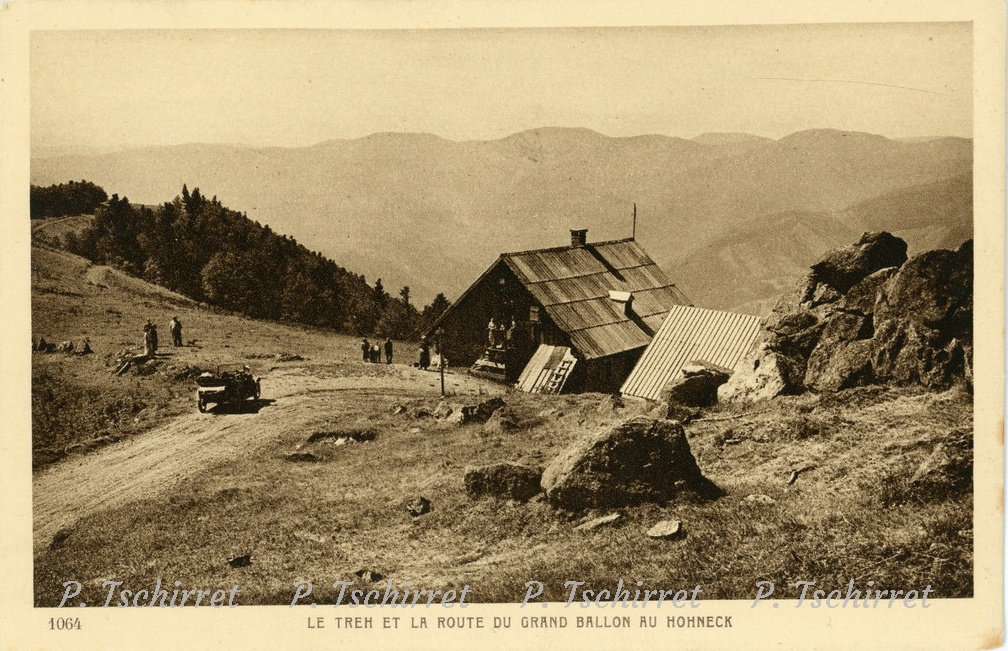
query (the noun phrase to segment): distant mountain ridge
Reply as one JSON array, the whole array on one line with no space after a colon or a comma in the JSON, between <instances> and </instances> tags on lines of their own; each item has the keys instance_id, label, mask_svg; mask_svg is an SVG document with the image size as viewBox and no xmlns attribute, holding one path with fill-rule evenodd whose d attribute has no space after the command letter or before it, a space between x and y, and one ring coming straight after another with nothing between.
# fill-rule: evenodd
<instances>
[{"instance_id":1,"label":"distant mountain ridge","mask_svg":"<svg viewBox=\"0 0 1008 651\"><path fill-rule=\"evenodd\" d=\"M589 228L589 242L629 236L634 202L638 212L637 238L698 306L739 307L758 305L780 281L776 276L737 275L738 265L699 264L700 258L741 251L731 234L777 228L782 214L801 214L803 246L849 241L850 207L879 198L884 204L858 214L860 229L910 218L881 213L886 204L899 211L915 210L919 221L909 241L941 228L930 221L954 219L956 233L972 232L971 203L944 201L941 192L961 192L963 184L943 186L939 182L971 175L973 150L970 138L935 138L905 142L870 134L821 129L800 132L775 140L744 134L704 134L693 139L654 135L613 138L588 129L540 128L493 140L450 141L431 134L384 133L296 148L198 144L33 158L31 183L44 185L85 178L138 203L157 203L186 182L338 261L390 287L409 285L420 302L444 288L453 299L501 252L563 245L569 228ZM762 273L776 274L796 264L782 242ZM922 210L912 195L923 192L928 201L955 206L945 213ZM881 198L902 191L910 193L900 200Z\"/></svg>"}]
</instances>

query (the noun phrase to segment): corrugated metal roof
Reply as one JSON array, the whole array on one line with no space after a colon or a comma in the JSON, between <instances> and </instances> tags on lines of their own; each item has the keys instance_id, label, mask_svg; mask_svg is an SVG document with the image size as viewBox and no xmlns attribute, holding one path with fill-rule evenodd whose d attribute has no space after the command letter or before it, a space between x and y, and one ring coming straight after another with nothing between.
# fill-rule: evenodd
<instances>
[{"instance_id":1,"label":"corrugated metal roof","mask_svg":"<svg viewBox=\"0 0 1008 651\"><path fill-rule=\"evenodd\" d=\"M634 239L592 243L582 247L564 247L503 254L501 258L546 311L555 324L570 336L571 342L582 356L589 359L611 355L646 346L661 319L671 306L689 304L688 300ZM633 293L632 315L623 314L623 305L608 296L611 290ZM643 330L637 323L644 323L647 327Z\"/></svg>"},{"instance_id":2,"label":"corrugated metal roof","mask_svg":"<svg viewBox=\"0 0 1008 651\"><path fill-rule=\"evenodd\" d=\"M762 324L759 317L687 306L677 305L672 308L621 389L622 394L654 400L658 400L662 388L671 380L678 377L684 365L695 360L701 360L715 365L734 370L758 337Z\"/></svg>"}]
</instances>

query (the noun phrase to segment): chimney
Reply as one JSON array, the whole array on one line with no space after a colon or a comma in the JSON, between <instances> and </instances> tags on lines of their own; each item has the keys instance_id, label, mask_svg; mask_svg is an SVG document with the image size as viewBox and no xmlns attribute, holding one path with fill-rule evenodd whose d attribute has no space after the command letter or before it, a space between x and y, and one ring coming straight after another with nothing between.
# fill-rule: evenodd
<instances>
[{"instance_id":1,"label":"chimney","mask_svg":"<svg viewBox=\"0 0 1008 651\"><path fill-rule=\"evenodd\" d=\"M584 247L586 244L587 229L581 229L575 230L570 230L571 238L571 248L577 248Z\"/></svg>"}]
</instances>

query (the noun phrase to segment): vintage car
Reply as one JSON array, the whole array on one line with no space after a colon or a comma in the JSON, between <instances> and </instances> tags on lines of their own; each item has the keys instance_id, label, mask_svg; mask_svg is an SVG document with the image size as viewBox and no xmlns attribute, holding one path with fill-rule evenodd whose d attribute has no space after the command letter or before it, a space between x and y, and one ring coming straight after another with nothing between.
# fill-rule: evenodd
<instances>
[{"instance_id":1,"label":"vintage car","mask_svg":"<svg viewBox=\"0 0 1008 651\"><path fill-rule=\"evenodd\" d=\"M260 378L254 378L248 366L242 365L235 368L222 370L219 367L216 373L204 372L196 378L197 387L197 401L199 412L205 412L210 404L227 405L237 408L244 404L247 399L258 400L260 396Z\"/></svg>"}]
</instances>

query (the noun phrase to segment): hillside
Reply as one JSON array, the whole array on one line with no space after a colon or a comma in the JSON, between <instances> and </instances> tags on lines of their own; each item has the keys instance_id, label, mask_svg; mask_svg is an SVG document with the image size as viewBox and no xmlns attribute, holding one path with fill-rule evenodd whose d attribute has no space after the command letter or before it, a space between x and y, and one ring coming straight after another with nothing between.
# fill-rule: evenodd
<instances>
[{"instance_id":1,"label":"hillside","mask_svg":"<svg viewBox=\"0 0 1008 651\"><path fill-rule=\"evenodd\" d=\"M703 598L751 598L755 579L768 579L783 587L798 577L814 577L823 587L840 588L852 577L871 578L879 585L933 586L935 598L973 595L973 526L970 494L939 498L916 492L909 478L951 429L972 429L972 398L957 388L943 393L873 387L820 396L812 394L772 400L758 409L722 407L709 410L685 428L691 450L704 474L726 493L711 503L685 493L667 504L624 508L620 522L586 532L573 527L596 513L566 513L537 498L524 502L467 498L463 478L468 466L510 461L540 468L578 438L634 415L658 413L652 405L594 394L563 396L523 395L454 372L447 375L448 404L455 410L499 394L507 408L485 424L462 425L432 416L439 404L437 375L410 367L410 350L400 348L393 365L360 363L355 339L213 312L169 291L39 244L32 249L32 334L52 340L89 338L94 355L33 354L33 450L45 465L33 474L35 605L56 606L68 577L81 577L88 605L105 599L104 579L150 587L157 578L191 587L241 584L240 604L289 604L294 580L318 577L321 604L335 599L325 585L345 579L365 588L364 570L433 590L472 585L471 602L518 602L530 577L546 583L545 599L563 600L563 581L575 576L592 588L612 589L618 578L644 581L650 589L703 585ZM239 411L196 412L192 374L228 362L247 363L262 377L263 400ZM123 348L139 349L140 327L148 317L161 324L176 313L183 321L185 347L163 347L157 358L119 377L110 361ZM681 519L687 534L677 541L653 541L642 532L667 517ZM413 518L405 508L421 495L431 502L431 512ZM774 502L754 505L747 495L768 495ZM795 485L786 482L793 468L805 468ZM248 566L234 568L228 560L248 555Z\"/></svg>"},{"instance_id":2,"label":"hillside","mask_svg":"<svg viewBox=\"0 0 1008 651\"><path fill-rule=\"evenodd\" d=\"M937 248L956 249L964 241L973 237L972 174L966 174L936 182L897 190L858 203L840 211L778 213L749 219L705 244L682 261L676 268L684 279L680 284L689 297L703 297L705 306L763 315L780 294L787 290L823 252L857 239L863 231L886 230L908 241L910 255Z\"/></svg>"},{"instance_id":3,"label":"hillside","mask_svg":"<svg viewBox=\"0 0 1008 651\"><path fill-rule=\"evenodd\" d=\"M175 194L184 183L196 184L228 205L365 275L370 280L380 276L388 287L410 285L418 302L427 302L437 290L455 298L501 251L531 249L565 243L567 228L588 227L591 241L625 237L630 231L633 202L638 206L638 239L676 281L693 288L697 305L724 306L766 299L775 281L737 276L742 286L738 299L720 296L688 262L723 238L766 216L771 231L775 214L803 212L811 240L833 243L835 226L811 216L836 212L883 195L971 174L972 141L951 137L904 143L874 135L826 130L804 131L775 141L741 134L706 134L693 140L657 135L613 138L585 129L542 128L491 141L452 142L429 134L380 133L354 140L334 140L303 148L268 148L199 144L76 155L39 156L32 159L32 183L48 184L84 177L137 203L157 203ZM792 268L788 260L770 262L771 267Z\"/></svg>"}]
</instances>

